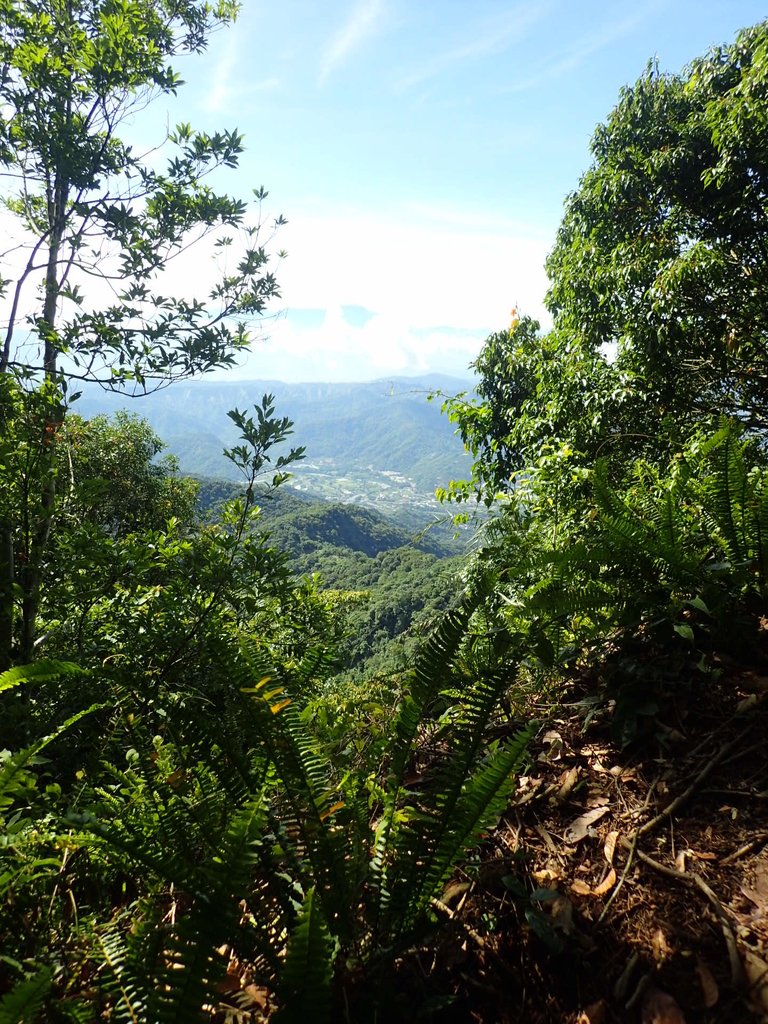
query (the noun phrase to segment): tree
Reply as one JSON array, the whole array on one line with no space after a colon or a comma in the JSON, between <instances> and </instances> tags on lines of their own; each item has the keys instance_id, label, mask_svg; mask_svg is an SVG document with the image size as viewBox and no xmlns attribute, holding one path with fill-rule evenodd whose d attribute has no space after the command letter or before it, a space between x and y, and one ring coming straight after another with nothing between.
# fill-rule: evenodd
<instances>
[{"instance_id":1,"label":"tree","mask_svg":"<svg viewBox=\"0 0 768 1024\"><path fill-rule=\"evenodd\" d=\"M28 661L33 651L42 562L54 519L56 500L54 438L64 417L67 394L74 379L143 391L216 367L231 365L248 341L246 322L278 294L260 221L248 223L243 201L216 192L205 180L215 169L236 167L243 142L237 131L199 134L183 123L167 136L175 150L164 171L140 156L117 134L125 119L160 95L174 93L182 82L170 63L176 55L202 52L212 31L236 18L238 3L227 0L0 0L0 163L6 184L3 201L20 234L19 245L4 254L0 295L4 302L0 363L0 376L16 378L16 385L3 386L2 424L18 423L12 390L36 388L46 379L46 406L20 443L38 445L37 477L15 488L37 493L25 562L15 568L22 592L20 658ZM205 299L169 294L162 277L170 261L216 227L242 232L245 247L235 256L233 235L218 238L218 252L230 262ZM8 622L13 580L0 554L0 623ZM0 523L0 552L19 529L19 517L7 512ZM89 287L96 281L108 286L115 298L102 305ZM260 204L267 193L255 191Z\"/></svg>"},{"instance_id":2,"label":"tree","mask_svg":"<svg viewBox=\"0 0 768 1024\"><path fill-rule=\"evenodd\" d=\"M542 337L537 322L515 315L510 329L490 336L474 366L480 379L474 397L450 398L443 405L475 458L472 481L452 485L446 496L463 499L473 495L489 501L566 443L587 467L605 459L614 484L635 458L650 458L663 466L700 425L713 427L720 415L732 415L759 434L768 430L768 323L764 298L768 285L768 21L740 33L733 45L716 48L678 75L663 75L653 63L635 85L622 91L618 105L591 142L594 161L567 202L557 241L546 265L552 282L547 302L554 318L554 328Z\"/></svg>"},{"instance_id":3,"label":"tree","mask_svg":"<svg viewBox=\"0 0 768 1024\"><path fill-rule=\"evenodd\" d=\"M171 517L188 526L194 521L197 484L192 479L179 477L177 460L169 455L157 459L165 446L146 421L125 411L118 411L111 420L104 415L85 420L76 415L69 415L57 437L60 465L59 475L64 485L64 511L69 518L79 522L85 520L114 537L128 533L163 529Z\"/></svg>"},{"instance_id":4,"label":"tree","mask_svg":"<svg viewBox=\"0 0 768 1024\"><path fill-rule=\"evenodd\" d=\"M561 443L579 451L586 460L594 459L619 421L619 410L630 405L632 394L610 364L598 353L571 343L565 331L541 333L539 323L528 316L515 316L509 329L489 335L472 367L479 376L474 395L462 394L445 398L442 409L456 425L464 444L474 457L470 481L455 481L437 496L460 502L473 498L490 506L499 493L508 492L542 460L546 460Z\"/></svg>"},{"instance_id":5,"label":"tree","mask_svg":"<svg viewBox=\"0 0 768 1024\"><path fill-rule=\"evenodd\" d=\"M634 399L637 415L650 422L672 412L679 423L728 412L763 432L768 426L768 318L764 298L768 282L768 21L740 33L732 45L717 47L677 76L664 74L652 63L634 87L625 89L606 123L598 128L592 143L593 163L568 201L557 241L547 265L552 282L548 300L558 330L589 351L616 346L616 371L637 387Z\"/></svg>"},{"instance_id":6,"label":"tree","mask_svg":"<svg viewBox=\"0 0 768 1024\"><path fill-rule=\"evenodd\" d=\"M236 167L243 139L235 130L209 135L180 124L168 137L176 150L164 172L153 168L118 137L117 130L128 115L162 94L175 93L181 81L168 62L176 55L202 50L213 27L234 20L238 4L228 0L213 4L184 0L3 0L0 97L4 114L0 128L0 157L9 186L4 203L22 226L27 259L14 279L3 280L8 305L0 368L41 369L50 377L97 379L108 386L130 380L144 387L231 363L248 340L242 318L261 311L277 292L265 249L257 244L258 227L245 228L250 243L233 269L212 287L208 302L159 294L152 284L170 260L201 234L217 226L244 227L246 207L242 201L215 192L204 180L217 167ZM93 277L111 282L119 300L105 308L89 308L84 287ZM29 327L23 342L37 344L40 361L31 361L12 347L24 319ZM42 303L24 318L24 296L43 276Z\"/></svg>"}]
</instances>

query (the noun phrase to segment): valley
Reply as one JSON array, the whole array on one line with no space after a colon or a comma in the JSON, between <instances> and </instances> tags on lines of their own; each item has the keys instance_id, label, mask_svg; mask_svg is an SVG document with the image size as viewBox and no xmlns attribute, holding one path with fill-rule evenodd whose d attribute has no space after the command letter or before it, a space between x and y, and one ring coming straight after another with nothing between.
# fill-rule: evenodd
<instances>
[{"instance_id":1,"label":"valley","mask_svg":"<svg viewBox=\"0 0 768 1024\"><path fill-rule=\"evenodd\" d=\"M227 414L233 407L247 412L265 393L274 395L277 416L290 418L294 424L290 444L306 448L305 459L292 466L292 487L310 496L369 507L418 529L443 514L434 496L435 488L470 475L471 460L448 418L440 413L441 399L427 400L436 391L452 395L471 390L472 380L434 374L412 378L392 378L365 383L288 384L269 380L223 382L204 380L177 385L174 389L137 397L87 387L72 409L85 418L125 409L144 417L178 461L181 473L212 478L236 479L236 472L221 452L237 441L237 432Z\"/></svg>"}]
</instances>

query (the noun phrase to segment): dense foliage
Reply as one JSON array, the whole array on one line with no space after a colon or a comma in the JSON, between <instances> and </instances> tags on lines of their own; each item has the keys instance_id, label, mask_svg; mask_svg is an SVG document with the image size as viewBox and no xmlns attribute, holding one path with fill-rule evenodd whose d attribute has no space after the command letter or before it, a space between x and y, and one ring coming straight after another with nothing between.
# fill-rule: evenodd
<instances>
[{"instance_id":1,"label":"dense foliage","mask_svg":"<svg viewBox=\"0 0 768 1024\"><path fill-rule=\"evenodd\" d=\"M445 403L474 459L473 477L446 488L445 496L489 506L473 555L451 560L432 537L406 545L398 529L360 510L275 497L303 448L284 449L293 427L268 394L251 410L228 413L237 437L225 454L243 484L236 494L202 484L209 515L197 517L197 485L179 479L148 425L133 418L79 420L65 406L72 377L98 375L143 386L226 362L244 340L240 316L258 310L275 288L260 248L248 248L237 276L212 289L222 310L153 297L150 279L195 227L241 223L244 210L199 182L204 168L235 163L240 137L175 132L181 152L164 175L139 165L114 134L121 111L146 89L176 89L170 56L203 47L209 30L236 14L231 4L5 0L0 159L18 178L10 203L47 267L42 307L26 326L42 352L39 367L10 355L18 318L13 298L0 373L0 632L3 745L0 762L0 1022L199 1021L274 1014L276 1020L404 1021L439 1015L446 996L407 962L457 916L442 900L447 884L505 810L534 734L530 702L579 671L592 683L584 708L609 709L618 743L633 743L678 680L660 667L683 654L707 685L714 651L752 644L768 597L768 479L762 382L763 119L768 23L754 28L676 77L649 69L596 134L593 165L571 198L550 264L554 328L546 335L526 316L489 338L477 363L478 392ZM68 275L93 231L121 262L126 292L110 310L82 308ZM524 849L513 856L521 899L547 898L524 879ZM122 177L130 183L106 201L95 183ZM9 292L19 296L38 268L35 257ZM652 676L635 654L643 645L655 651Z\"/></svg>"}]
</instances>

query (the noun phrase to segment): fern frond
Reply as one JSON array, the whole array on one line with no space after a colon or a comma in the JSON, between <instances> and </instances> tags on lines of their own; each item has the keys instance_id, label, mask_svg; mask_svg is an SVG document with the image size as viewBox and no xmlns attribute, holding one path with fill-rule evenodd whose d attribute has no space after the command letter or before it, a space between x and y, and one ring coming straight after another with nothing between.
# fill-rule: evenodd
<instances>
[{"instance_id":1,"label":"fern frond","mask_svg":"<svg viewBox=\"0 0 768 1024\"><path fill-rule=\"evenodd\" d=\"M13 988L0 999L0 1024L34 1024L46 998L51 988L52 980L52 969L46 966L40 968L36 973L28 977L23 978L16 983Z\"/></svg>"},{"instance_id":2,"label":"fern frond","mask_svg":"<svg viewBox=\"0 0 768 1024\"><path fill-rule=\"evenodd\" d=\"M373 914L373 930L379 931L384 917L389 911L392 894L390 875L391 848L395 840L404 816L401 801L404 792L406 771L418 730L426 720L429 708L440 692L450 681L451 663L464 637L472 614L479 601L479 597L467 595L459 607L447 613L420 652L410 678L411 684L410 692L404 695L395 724L394 737L389 749L390 768L387 780L382 817L376 829L369 871L372 886L376 896L376 908Z\"/></svg>"},{"instance_id":3,"label":"fern frond","mask_svg":"<svg viewBox=\"0 0 768 1024\"><path fill-rule=\"evenodd\" d=\"M347 869L350 851L349 840L333 819L333 808L344 802L338 799L330 763L308 733L292 694L276 667L267 662L263 652L243 641L241 668L237 678L243 691L251 695L254 725L257 731L253 739L259 739L276 767L276 775L287 799L291 814L283 822L287 833L293 833L300 842L299 854L312 869L304 878L307 889L313 882L327 918L335 933L344 941L352 941L354 930L355 883Z\"/></svg>"},{"instance_id":4,"label":"fern frond","mask_svg":"<svg viewBox=\"0 0 768 1024\"><path fill-rule=\"evenodd\" d=\"M731 561L737 564L743 562L747 557L743 516L747 487L747 477L742 448L736 428L731 428L724 433L718 446L712 450L713 471L708 480L706 488L710 513L724 540L727 554Z\"/></svg>"},{"instance_id":5,"label":"fern frond","mask_svg":"<svg viewBox=\"0 0 768 1024\"><path fill-rule=\"evenodd\" d=\"M122 935L115 930L96 938L100 948L104 963L109 971L107 986L115 998L115 1004L113 1018L117 1023L141 1024L148 1020L146 992L134 969L134 960Z\"/></svg>"},{"instance_id":6,"label":"fern frond","mask_svg":"<svg viewBox=\"0 0 768 1024\"><path fill-rule=\"evenodd\" d=\"M94 712L104 709L108 705L102 704L94 704L70 717L53 732L39 739L29 746L6 757L0 764L0 804L11 799L15 790L20 776L29 766L34 764L37 757L44 749L60 737L76 724Z\"/></svg>"},{"instance_id":7,"label":"fern frond","mask_svg":"<svg viewBox=\"0 0 768 1024\"><path fill-rule=\"evenodd\" d=\"M89 675L89 671L72 662L46 659L42 659L31 664L14 667L0 673L0 692L4 691L29 682L44 682L66 678Z\"/></svg>"},{"instance_id":8,"label":"fern frond","mask_svg":"<svg viewBox=\"0 0 768 1024\"><path fill-rule=\"evenodd\" d=\"M335 945L313 887L307 891L296 925L289 936L280 985L280 993L284 1006L275 1017L278 1024L305 1024L308 1020L316 1024L325 1024L330 1018L330 1001Z\"/></svg>"},{"instance_id":9,"label":"fern frond","mask_svg":"<svg viewBox=\"0 0 768 1024\"><path fill-rule=\"evenodd\" d=\"M412 926L438 892L461 857L480 841L482 831L496 820L503 812L516 783L516 772L519 767L537 727L535 723L530 723L526 729L518 732L514 738L501 745L474 769L466 771L466 777L456 798L439 801L437 808L440 818L440 825L435 838L435 844L423 869L415 878L415 886L405 882L408 889L408 908L402 927ZM419 826L419 833L423 831L423 821Z\"/></svg>"}]
</instances>

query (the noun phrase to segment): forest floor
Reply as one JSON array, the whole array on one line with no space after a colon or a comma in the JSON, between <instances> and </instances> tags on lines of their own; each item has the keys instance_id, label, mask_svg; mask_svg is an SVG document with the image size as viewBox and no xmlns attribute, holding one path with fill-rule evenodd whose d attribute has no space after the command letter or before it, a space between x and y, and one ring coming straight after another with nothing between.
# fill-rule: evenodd
<instances>
[{"instance_id":1,"label":"forest floor","mask_svg":"<svg viewBox=\"0 0 768 1024\"><path fill-rule=\"evenodd\" d=\"M508 814L488 838L479 861L459 872L444 894L440 913L452 924L440 946L420 954L422 972L454 996L453 1007L434 1019L489 1024L735 1024L768 1020L768 674L763 653L755 649L709 660L714 669L705 679L694 660L641 650L634 665L640 667L625 708L606 705L589 719L589 695L621 666L603 665L580 673L547 716ZM629 745L618 742L615 735L620 720L638 733ZM640 697L644 685L654 700Z\"/></svg>"},{"instance_id":2,"label":"forest floor","mask_svg":"<svg viewBox=\"0 0 768 1024\"><path fill-rule=\"evenodd\" d=\"M443 926L399 959L387 1006L375 1014L380 1024L422 1021L437 1024L751 1024L768 1021L768 620L760 619L754 642L732 644L732 653L693 658L682 643L672 651L642 641L607 657L603 647L592 665L581 665L567 684L511 710L509 734L534 715L542 724L508 810L472 859L458 869L434 907ZM272 1019L268 991L251 986L250 1012L221 1011L213 1017L224 1022ZM342 1020L356 1024L347 1008ZM233 990L247 983L235 976Z\"/></svg>"}]
</instances>

